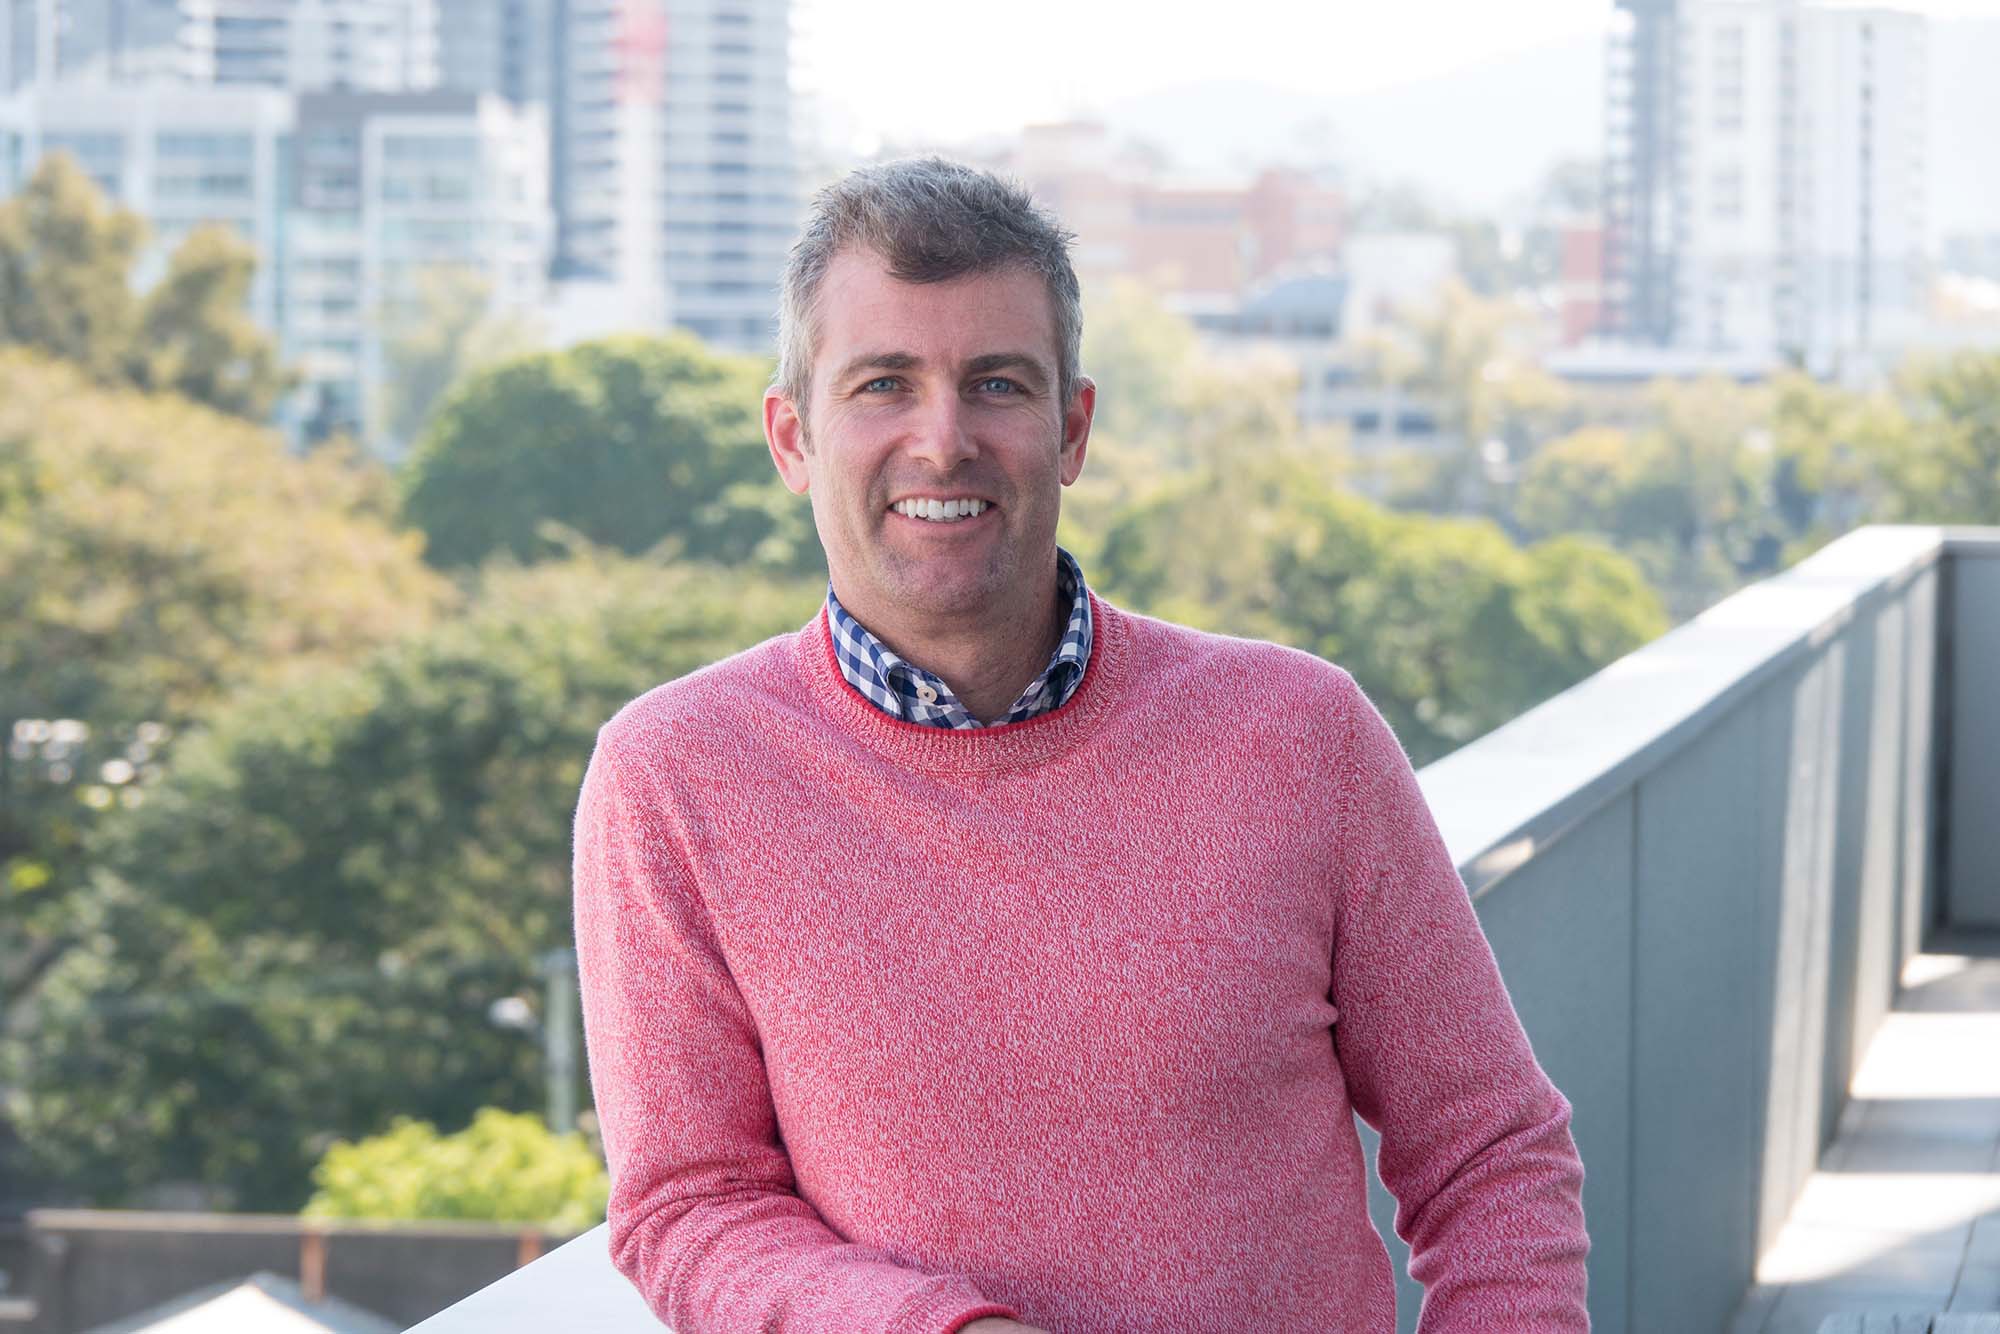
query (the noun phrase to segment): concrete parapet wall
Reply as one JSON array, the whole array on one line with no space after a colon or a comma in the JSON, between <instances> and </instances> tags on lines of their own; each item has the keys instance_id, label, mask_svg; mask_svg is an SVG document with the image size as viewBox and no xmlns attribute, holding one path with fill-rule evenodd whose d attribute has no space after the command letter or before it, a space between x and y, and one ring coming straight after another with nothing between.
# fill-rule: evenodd
<instances>
[{"instance_id":1,"label":"concrete parapet wall","mask_svg":"<svg viewBox=\"0 0 2000 1334\"><path fill-rule=\"evenodd\" d=\"M1968 733L1964 681L2000 675L2000 541L1980 531L1879 527L1852 533L1785 574L1747 589L1582 684L1422 771L1423 786L1468 884L1538 1058L1575 1106L1573 1128L1586 1166L1593 1326L1603 1334L1722 1329L1836 1126L1857 1061L1891 1004L1900 972L1945 908L1939 793L1993 843L1953 841L1954 867L2000 867L2000 736L1975 742L1983 758L1932 748L1940 726L1957 742L2000 726L1995 703ZM1420 1292L1405 1281L1401 1329L1414 1329ZM1983 876L2000 926L2000 877ZM1389 1236L1390 1200L1378 1193L1377 1221ZM1934 689L1941 679L1961 684L1948 700Z\"/></svg>"}]
</instances>

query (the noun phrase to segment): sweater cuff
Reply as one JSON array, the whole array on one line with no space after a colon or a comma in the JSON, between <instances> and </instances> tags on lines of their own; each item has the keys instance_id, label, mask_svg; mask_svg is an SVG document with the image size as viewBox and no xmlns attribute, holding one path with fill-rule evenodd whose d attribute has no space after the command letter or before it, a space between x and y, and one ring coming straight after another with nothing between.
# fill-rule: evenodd
<instances>
[{"instance_id":1,"label":"sweater cuff","mask_svg":"<svg viewBox=\"0 0 2000 1334\"><path fill-rule=\"evenodd\" d=\"M1014 1309L986 1299L969 1280L961 1276L939 1276L934 1282L912 1296L886 1328L885 1334L954 1334L971 1321L987 1317L999 1317L1017 1320L1021 1318Z\"/></svg>"}]
</instances>

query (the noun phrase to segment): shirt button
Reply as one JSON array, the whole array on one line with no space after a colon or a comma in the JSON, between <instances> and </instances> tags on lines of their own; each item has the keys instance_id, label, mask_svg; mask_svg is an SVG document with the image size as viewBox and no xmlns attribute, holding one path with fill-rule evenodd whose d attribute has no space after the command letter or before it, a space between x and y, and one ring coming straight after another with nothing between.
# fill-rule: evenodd
<instances>
[{"instance_id":1,"label":"shirt button","mask_svg":"<svg viewBox=\"0 0 2000 1334\"><path fill-rule=\"evenodd\" d=\"M927 684L919 683L916 692L920 701L927 705L934 705L938 698L938 693L935 688Z\"/></svg>"}]
</instances>

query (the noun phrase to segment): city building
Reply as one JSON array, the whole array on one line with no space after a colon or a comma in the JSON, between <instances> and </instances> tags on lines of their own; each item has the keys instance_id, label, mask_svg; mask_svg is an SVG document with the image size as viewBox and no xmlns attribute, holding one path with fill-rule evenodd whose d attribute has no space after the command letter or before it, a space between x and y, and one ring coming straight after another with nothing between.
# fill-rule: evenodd
<instances>
[{"instance_id":1,"label":"city building","mask_svg":"<svg viewBox=\"0 0 2000 1334\"><path fill-rule=\"evenodd\" d=\"M67 152L108 196L147 219L150 239L134 277L143 285L164 270L166 257L194 227L211 222L230 225L266 258L282 253L285 227L284 177L294 114L293 98L275 89L163 86L95 87L87 98L51 86L26 89L0 100L0 198L14 194L48 153ZM264 328L281 329L286 315L283 269L266 261L258 266L250 297L250 313Z\"/></svg>"},{"instance_id":2,"label":"city building","mask_svg":"<svg viewBox=\"0 0 2000 1334\"><path fill-rule=\"evenodd\" d=\"M99 88L266 86L306 94L329 92L400 95L433 90L489 96L520 108L540 108L547 150L546 201L556 221L548 315L565 337L676 323L719 347L763 352L774 342L777 283L798 221L800 203L791 130L789 0L0 0L0 93L61 87L95 101Z\"/></svg>"},{"instance_id":3,"label":"city building","mask_svg":"<svg viewBox=\"0 0 2000 1334\"><path fill-rule=\"evenodd\" d=\"M433 0L438 14L438 83L444 88L492 94L517 103L549 103L554 69L553 53L558 45L557 0Z\"/></svg>"},{"instance_id":4,"label":"city building","mask_svg":"<svg viewBox=\"0 0 2000 1334\"><path fill-rule=\"evenodd\" d=\"M286 355L296 364L305 383L295 409L309 435L341 428L369 438L380 452L396 457L410 442L386 438L384 391L389 374L386 332L418 315L419 275L430 268L466 271L482 279L491 311L531 311L543 305L552 237L546 183L547 133L541 110L475 94L434 91L402 94L303 93L298 99L286 241L277 261L285 274L289 300L281 327Z\"/></svg>"},{"instance_id":5,"label":"city building","mask_svg":"<svg viewBox=\"0 0 2000 1334\"><path fill-rule=\"evenodd\" d=\"M1555 310L1560 345L1575 346L1601 329L1605 315L1605 229L1600 218L1566 220L1556 228L1558 256Z\"/></svg>"},{"instance_id":6,"label":"city building","mask_svg":"<svg viewBox=\"0 0 2000 1334\"><path fill-rule=\"evenodd\" d=\"M663 113L667 24L664 0L553 0L553 44L548 53L551 138L551 196L556 230L552 272L567 311L588 310L596 317L579 325L580 332L603 332L616 327L653 327L665 321L667 302L663 252Z\"/></svg>"},{"instance_id":7,"label":"city building","mask_svg":"<svg viewBox=\"0 0 2000 1334\"><path fill-rule=\"evenodd\" d=\"M381 435L386 329L408 314L423 268L469 271L483 280L494 311L531 311L543 304L551 239L546 177L546 129L540 109L465 93L290 93L272 88L144 84L97 88L79 98L66 86L32 88L0 100L0 195L12 194L47 152L68 150L107 194L149 220L151 241L135 276L142 286L163 269L167 255L194 226L215 221L237 229L261 258L250 299L252 318L278 334L284 355L301 373L302 385L281 411L281 423L297 436L348 430L393 455L402 444Z\"/></svg>"},{"instance_id":8,"label":"city building","mask_svg":"<svg viewBox=\"0 0 2000 1334\"><path fill-rule=\"evenodd\" d=\"M718 346L765 353L774 345L777 286L800 219L800 201L791 127L790 68L790 0L668 0L662 147L663 270L673 297L673 323Z\"/></svg>"},{"instance_id":9,"label":"city building","mask_svg":"<svg viewBox=\"0 0 2000 1334\"><path fill-rule=\"evenodd\" d=\"M1884 9L1794 0L1622 0L1610 50L1603 334L1622 346L1800 365L1821 376L1864 376L1920 336L1927 293L1925 246L1925 24L1921 17Z\"/></svg>"},{"instance_id":10,"label":"city building","mask_svg":"<svg viewBox=\"0 0 2000 1334\"><path fill-rule=\"evenodd\" d=\"M1304 267L1262 282L1237 304L1185 311L1216 357L1251 364L1282 364L1297 374L1297 417L1304 427L1341 427L1355 459L1381 458L1393 453L1441 453L1460 447L1465 442L1449 430L1437 392L1384 371L1382 360L1387 348L1408 336L1401 322L1429 314L1457 275L1450 237L1386 234L1351 238L1345 263L1340 269ZM1379 495L1382 478L1372 474L1351 479L1358 490Z\"/></svg>"},{"instance_id":11,"label":"city building","mask_svg":"<svg viewBox=\"0 0 2000 1334\"><path fill-rule=\"evenodd\" d=\"M720 347L763 352L773 343L777 284L800 214L791 128L789 0L438 0L442 12L439 66L445 86L549 104L551 201L558 231L553 269L559 325L577 328L677 325Z\"/></svg>"},{"instance_id":12,"label":"city building","mask_svg":"<svg viewBox=\"0 0 2000 1334\"><path fill-rule=\"evenodd\" d=\"M0 92L59 82L158 81L224 85L249 84L296 89L412 90L437 83L437 0L0 0Z\"/></svg>"},{"instance_id":13,"label":"city building","mask_svg":"<svg viewBox=\"0 0 2000 1334\"><path fill-rule=\"evenodd\" d=\"M1083 283L1114 277L1136 277L1185 310L1227 311L1269 282L1304 269L1334 265L1341 257L1346 231L1345 192L1311 172L1270 167L1247 179L1188 180L1174 176L1146 149L1119 141L1101 122L1079 121L1029 127L996 163L1022 180L1078 234L1074 260Z\"/></svg>"}]
</instances>

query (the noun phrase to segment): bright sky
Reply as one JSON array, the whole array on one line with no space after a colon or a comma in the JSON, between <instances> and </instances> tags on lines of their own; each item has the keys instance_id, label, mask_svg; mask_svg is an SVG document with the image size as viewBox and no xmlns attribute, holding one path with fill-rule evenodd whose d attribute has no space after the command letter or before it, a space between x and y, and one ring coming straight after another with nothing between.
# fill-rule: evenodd
<instances>
[{"instance_id":1,"label":"bright sky","mask_svg":"<svg viewBox=\"0 0 2000 1334\"><path fill-rule=\"evenodd\" d=\"M1181 9L1150 0L1017 0L992 7L941 0L796 0L798 73L803 91L817 92L825 114L838 118L841 136L953 139L1086 113L1121 99L1198 81L1250 79L1300 91L1340 96L1441 74L1511 52L1605 30L1612 0L1402 0L1363 4L1355 0L1228 0ZM1888 6L1944 16L2000 16L2000 0L1905 0Z\"/></svg>"}]
</instances>

